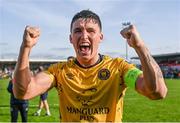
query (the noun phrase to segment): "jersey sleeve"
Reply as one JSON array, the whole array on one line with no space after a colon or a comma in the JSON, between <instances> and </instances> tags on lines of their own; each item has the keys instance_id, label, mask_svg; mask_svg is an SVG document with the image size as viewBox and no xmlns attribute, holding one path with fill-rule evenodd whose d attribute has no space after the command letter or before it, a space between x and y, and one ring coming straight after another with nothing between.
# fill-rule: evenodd
<instances>
[{"instance_id":1,"label":"jersey sleeve","mask_svg":"<svg viewBox=\"0 0 180 123\"><path fill-rule=\"evenodd\" d=\"M136 82L137 79L140 74L142 74L142 71L138 69L135 65L127 62L126 60L122 59L118 59L119 63L120 61L119 67L120 68L118 68L120 72L122 77L123 77L124 83L125 83L127 87L135 88Z\"/></svg>"},{"instance_id":2,"label":"jersey sleeve","mask_svg":"<svg viewBox=\"0 0 180 123\"><path fill-rule=\"evenodd\" d=\"M53 86L54 86L58 85L56 83L56 77L58 72L58 68L59 64L57 63L58 64L53 64L49 66L47 70L45 71L44 72L49 75L49 77L53 82Z\"/></svg>"}]
</instances>

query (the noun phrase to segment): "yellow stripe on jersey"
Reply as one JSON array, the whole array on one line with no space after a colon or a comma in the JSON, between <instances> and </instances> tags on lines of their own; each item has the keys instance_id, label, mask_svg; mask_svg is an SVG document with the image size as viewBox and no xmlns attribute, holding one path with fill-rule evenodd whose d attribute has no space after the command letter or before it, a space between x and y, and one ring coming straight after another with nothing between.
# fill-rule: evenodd
<instances>
[{"instance_id":1,"label":"yellow stripe on jersey","mask_svg":"<svg viewBox=\"0 0 180 123\"><path fill-rule=\"evenodd\" d=\"M124 80L127 86L130 87L135 88L136 82L137 79L140 74L142 74L142 71L136 68L132 69L131 69L127 71L125 75Z\"/></svg>"}]
</instances>

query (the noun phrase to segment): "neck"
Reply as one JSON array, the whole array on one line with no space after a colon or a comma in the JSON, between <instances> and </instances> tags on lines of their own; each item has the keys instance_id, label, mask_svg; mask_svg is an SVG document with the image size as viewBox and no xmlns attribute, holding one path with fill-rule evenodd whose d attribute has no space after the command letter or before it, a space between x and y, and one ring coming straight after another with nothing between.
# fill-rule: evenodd
<instances>
[{"instance_id":1,"label":"neck","mask_svg":"<svg viewBox=\"0 0 180 123\"><path fill-rule=\"evenodd\" d=\"M92 58L94 59L86 60L82 60L76 59L76 63L81 67L85 68L89 68L96 65L97 64L101 61L100 54L97 54L96 57Z\"/></svg>"}]
</instances>

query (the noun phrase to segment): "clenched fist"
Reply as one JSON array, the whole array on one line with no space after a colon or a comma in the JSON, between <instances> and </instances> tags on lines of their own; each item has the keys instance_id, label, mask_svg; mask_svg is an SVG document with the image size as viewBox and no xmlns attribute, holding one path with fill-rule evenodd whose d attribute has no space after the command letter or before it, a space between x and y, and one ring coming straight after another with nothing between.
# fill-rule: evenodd
<instances>
[{"instance_id":1,"label":"clenched fist","mask_svg":"<svg viewBox=\"0 0 180 123\"><path fill-rule=\"evenodd\" d=\"M143 47L144 45L144 43L139 34L135 26L133 25L131 25L127 27L122 30L120 31L122 32L120 32L122 36L126 39L129 45L130 46L136 49L137 48Z\"/></svg>"},{"instance_id":2,"label":"clenched fist","mask_svg":"<svg viewBox=\"0 0 180 123\"><path fill-rule=\"evenodd\" d=\"M38 38L40 35L40 29L37 27L26 26L25 31L24 29L23 42L23 47L26 47L31 48L37 43L38 39Z\"/></svg>"}]
</instances>

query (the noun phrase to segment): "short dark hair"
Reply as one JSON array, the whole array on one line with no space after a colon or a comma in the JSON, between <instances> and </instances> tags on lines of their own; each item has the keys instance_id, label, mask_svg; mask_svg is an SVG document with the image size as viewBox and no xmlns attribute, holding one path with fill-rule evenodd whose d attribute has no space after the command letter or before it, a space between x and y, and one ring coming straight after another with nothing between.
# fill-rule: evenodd
<instances>
[{"instance_id":1,"label":"short dark hair","mask_svg":"<svg viewBox=\"0 0 180 123\"><path fill-rule=\"evenodd\" d=\"M83 10L75 14L73 18L72 19L70 27L70 31L72 32L72 26L74 22L80 18L85 19L90 19L94 20L94 22L98 24L100 28L100 30L102 30L102 26L100 18L97 14L89 10Z\"/></svg>"}]
</instances>

